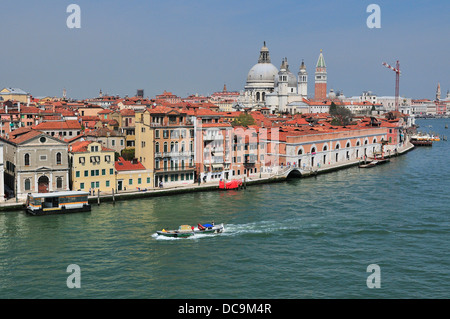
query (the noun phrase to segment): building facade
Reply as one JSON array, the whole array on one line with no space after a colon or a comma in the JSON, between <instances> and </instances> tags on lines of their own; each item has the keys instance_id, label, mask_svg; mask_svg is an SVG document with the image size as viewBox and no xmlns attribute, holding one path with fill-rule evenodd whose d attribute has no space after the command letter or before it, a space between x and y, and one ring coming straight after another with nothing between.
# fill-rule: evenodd
<instances>
[{"instance_id":1,"label":"building facade","mask_svg":"<svg viewBox=\"0 0 450 319\"><path fill-rule=\"evenodd\" d=\"M9 188L13 190L17 198L26 198L27 193L40 192L48 192L69 190L69 175L68 144L60 139L50 136L42 132L38 131L21 128L11 133L9 139L0 138L5 147L4 151L5 159L5 182Z\"/></svg>"},{"instance_id":2,"label":"building facade","mask_svg":"<svg viewBox=\"0 0 450 319\"><path fill-rule=\"evenodd\" d=\"M90 191L92 194L94 191L111 192L116 186L116 179L114 163L114 150L104 147L100 142L90 141L78 141L69 146L69 157L71 165L70 184L72 190Z\"/></svg>"}]
</instances>

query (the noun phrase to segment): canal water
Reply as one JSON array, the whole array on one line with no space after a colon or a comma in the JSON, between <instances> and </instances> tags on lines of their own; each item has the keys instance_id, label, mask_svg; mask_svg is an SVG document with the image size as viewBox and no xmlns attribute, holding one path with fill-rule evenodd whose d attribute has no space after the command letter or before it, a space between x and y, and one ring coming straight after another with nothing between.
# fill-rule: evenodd
<instances>
[{"instance_id":1,"label":"canal water","mask_svg":"<svg viewBox=\"0 0 450 319\"><path fill-rule=\"evenodd\" d=\"M280 183L252 186L242 191L208 192L117 202L114 207L110 202L93 207L92 212L67 215L32 217L17 211L0 213L0 298L231 298L282 298L289 299L312 298L450 298L450 292L450 204L450 142L440 141L429 147L418 148L381 166L368 169L355 167L310 178L288 180ZM159 238L154 235L157 230L177 227L181 225L213 222L226 224L223 234L184 239ZM450 124L450 119L418 120L419 130L447 135L445 124ZM67 267L72 264L79 265L81 288L69 289ZM368 288L367 280L372 274L366 268L373 264L379 265L379 288Z\"/></svg>"}]
</instances>

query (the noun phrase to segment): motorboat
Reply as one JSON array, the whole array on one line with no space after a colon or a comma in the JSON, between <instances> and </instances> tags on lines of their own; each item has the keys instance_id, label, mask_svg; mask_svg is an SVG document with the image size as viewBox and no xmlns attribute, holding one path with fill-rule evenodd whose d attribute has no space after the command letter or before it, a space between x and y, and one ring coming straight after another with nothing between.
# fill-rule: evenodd
<instances>
[{"instance_id":1,"label":"motorboat","mask_svg":"<svg viewBox=\"0 0 450 319\"><path fill-rule=\"evenodd\" d=\"M204 234L209 234L222 233L224 229L224 223L216 225L214 223L210 224L209 223L205 224L201 224L199 223L196 227L188 225L182 225L176 230L168 230L164 229L156 232L158 236L172 237L177 238L183 238L190 237L195 235Z\"/></svg>"},{"instance_id":2,"label":"motorboat","mask_svg":"<svg viewBox=\"0 0 450 319\"><path fill-rule=\"evenodd\" d=\"M242 184L242 180L238 179L234 180L233 180L226 182L221 180L219 183L219 189L227 190L230 189L239 189L239 187L242 187L243 183Z\"/></svg>"}]
</instances>

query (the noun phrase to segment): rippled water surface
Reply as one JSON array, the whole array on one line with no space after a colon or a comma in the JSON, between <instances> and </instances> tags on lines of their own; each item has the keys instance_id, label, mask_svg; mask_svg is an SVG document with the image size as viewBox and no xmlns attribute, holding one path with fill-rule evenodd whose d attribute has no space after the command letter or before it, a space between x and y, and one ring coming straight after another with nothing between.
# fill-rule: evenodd
<instances>
[{"instance_id":1,"label":"rippled water surface","mask_svg":"<svg viewBox=\"0 0 450 319\"><path fill-rule=\"evenodd\" d=\"M246 191L209 192L117 202L115 206L109 203L93 206L92 212L67 215L31 217L21 212L0 212L0 298L295 298L450 298L450 260L449 256L450 206L450 143L441 141L430 147L417 148L405 155L392 159L390 163L370 169L351 168L311 178L290 180L280 183L248 187ZM226 231L222 234L183 239L159 238L154 233L163 228L175 228L182 224L203 223L213 221L225 224ZM375 263L381 268L381 289L368 289L366 267ZM65 270L72 263L81 267L81 289L68 289L66 283L69 274ZM419 120L420 130L448 134L444 127L449 119Z\"/></svg>"}]
</instances>

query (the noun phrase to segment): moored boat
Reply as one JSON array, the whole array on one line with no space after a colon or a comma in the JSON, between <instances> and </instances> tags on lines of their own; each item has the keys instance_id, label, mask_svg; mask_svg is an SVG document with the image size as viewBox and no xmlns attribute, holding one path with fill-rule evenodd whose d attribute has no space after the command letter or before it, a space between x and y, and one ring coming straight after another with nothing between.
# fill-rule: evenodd
<instances>
[{"instance_id":1,"label":"moored boat","mask_svg":"<svg viewBox=\"0 0 450 319\"><path fill-rule=\"evenodd\" d=\"M432 146L433 142L434 141L428 140L420 140L413 138L411 138L410 142L415 146Z\"/></svg>"},{"instance_id":2,"label":"moored boat","mask_svg":"<svg viewBox=\"0 0 450 319\"><path fill-rule=\"evenodd\" d=\"M383 164L391 161L389 160L391 159L386 158L381 154L383 153L375 153L373 157L363 161L359 163L359 167L362 168L369 168L373 167L377 165Z\"/></svg>"},{"instance_id":3,"label":"moored boat","mask_svg":"<svg viewBox=\"0 0 450 319\"><path fill-rule=\"evenodd\" d=\"M223 190L233 189L237 189L243 185L242 180L238 179L240 180L233 180L226 182L225 183L222 179L219 183L219 189L225 189Z\"/></svg>"},{"instance_id":4,"label":"moored boat","mask_svg":"<svg viewBox=\"0 0 450 319\"><path fill-rule=\"evenodd\" d=\"M87 212L91 210L91 206L88 202L88 192L78 191L60 191L62 192L36 193L28 194L26 204L26 212L33 215L65 214L75 212Z\"/></svg>"}]
</instances>

